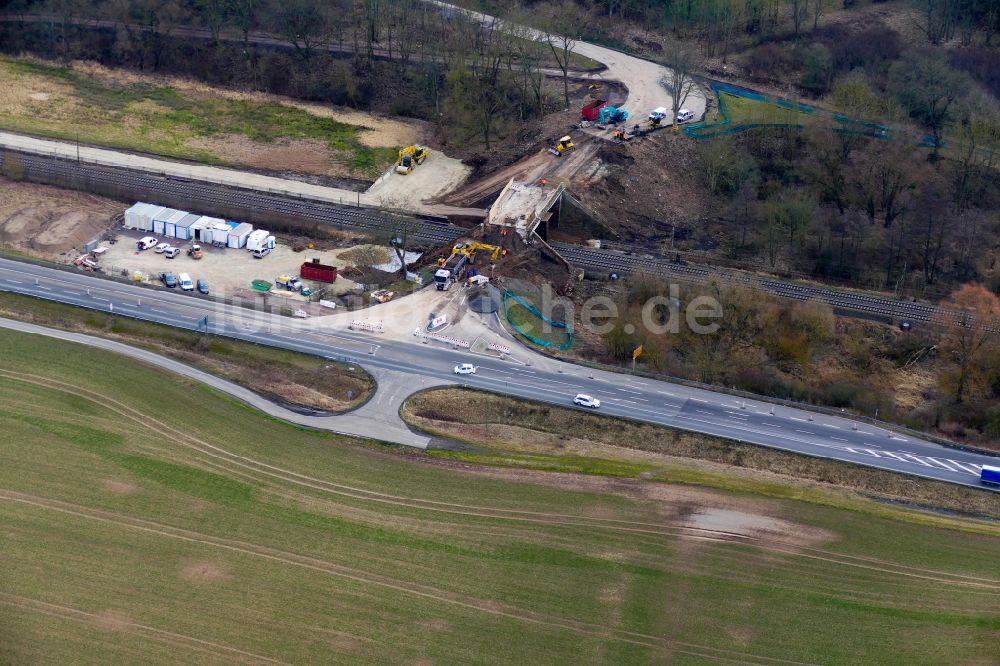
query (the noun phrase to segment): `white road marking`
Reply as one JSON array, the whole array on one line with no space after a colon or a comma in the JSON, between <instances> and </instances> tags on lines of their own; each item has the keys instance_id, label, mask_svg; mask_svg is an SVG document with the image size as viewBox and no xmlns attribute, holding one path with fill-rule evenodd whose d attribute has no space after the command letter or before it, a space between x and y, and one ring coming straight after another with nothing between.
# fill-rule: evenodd
<instances>
[{"instance_id":1,"label":"white road marking","mask_svg":"<svg viewBox=\"0 0 1000 666\"><path fill-rule=\"evenodd\" d=\"M965 471L975 476L979 476L981 472L981 466L975 465L971 463L960 462L949 459L948 458L947 462L957 467L963 471Z\"/></svg>"},{"instance_id":2,"label":"white road marking","mask_svg":"<svg viewBox=\"0 0 1000 666\"><path fill-rule=\"evenodd\" d=\"M832 428L836 429L840 429L840 426L832 424L826 423L822 423L821 425Z\"/></svg>"},{"instance_id":3,"label":"white road marking","mask_svg":"<svg viewBox=\"0 0 1000 666\"><path fill-rule=\"evenodd\" d=\"M813 435L816 434L811 431L809 431L797 429L794 431L803 434Z\"/></svg>"},{"instance_id":4,"label":"white road marking","mask_svg":"<svg viewBox=\"0 0 1000 666\"><path fill-rule=\"evenodd\" d=\"M834 440L843 442L847 442L848 441L847 439L836 437L832 437L831 435L831 439Z\"/></svg>"},{"instance_id":5,"label":"white road marking","mask_svg":"<svg viewBox=\"0 0 1000 666\"><path fill-rule=\"evenodd\" d=\"M804 419L796 417L787 417L790 418L792 420L802 422L806 422L806 419Z\"/></svg>"},{"instance_id":6,"label":"white road marking","mask_svg":"<svg viewBox=\"0 0 1000 666\"><path fill-rule=\"evenodd\" d=\"M618 387L619 392L620 391L640 395L644 392L639 391L635 391Z\"/></svg>"},{"instance_id":7,"label":"white road marking","mask_svg":"<svg viewBox=\"0 0 1000 666\"><path fill-rule=\"evenodd\" d=\"M924 460L920 457L913 454L903 453L902 455L906 456L914 462L926 467L935 467Z\"/></svg>"},{"instance_id":8,"label":"white road marking","mask_svg":"<svg viewBox=\"0 0 1000 666\"><path fill-rule=\"evenodd\" d=\"M933 457L927 456L926 458L927 460L937 464L945 469L952 471L968 471L966 470L958 470L953 466L945 462Z\"/></svg>"},{"instance_id":9,"label":"white road marking","mask_svg":"<svg viewBox=\"0 0 1000 666\"><path fill-rule=\"evenodd\" d=\"M712 415L715 413L705 410L695 410L696 412L704 414Z\"/></svg>"}]
</instances>

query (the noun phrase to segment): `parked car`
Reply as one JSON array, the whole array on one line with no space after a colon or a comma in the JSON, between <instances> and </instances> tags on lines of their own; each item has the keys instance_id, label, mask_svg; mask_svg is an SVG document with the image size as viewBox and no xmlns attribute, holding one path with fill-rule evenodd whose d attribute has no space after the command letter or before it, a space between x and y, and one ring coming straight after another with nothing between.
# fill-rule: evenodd
<instances>
[{"instance_id":1,"label":"parked car","mask_svg":"<svg viewBox=\"0 0 1000 666\"><path fill-rule=\"evenodd\" d=\"M144 237L140 239L136 243L138 251L143 251L156 246L159 240L154 237Z\"/></svg>"},{"instance_id":2,"label":"parked car","mask_svg":"<svg viewBox=\"0 0 1000 666\"><path fill-rule=\"evenodd\" d=\"M170 247L163 253L166 258L171 259L175 258L181 253L181 249L176 247Z\"/></svg>"},{"instance_id":3,"label":"parked car","mask_svg":"<svg viewBox=\"0 0 1000 666\"><path fill-rule=\"evenodd\" d=\"M154 252L162 254L168 250L172 247L170 243L166 242L162 242L155 247Z\"/></svg>"},{"instance_id":4,"label":"parked car","mask_svg":"<svg viewBox=\"0 0 1000 666\"><path fill-rule=\"evenodd\" d=\"M160 279L166 287L171 288L175 288L178 284L175 276L170 272L165 272L160 274Z\"/></svg>"},{"instance_id":5,"label":"parked car","mask_svg":"<svg viewBox=\"0 0 1000 666\"><path fill-rule=\"evenodd\" d=\"M601 403L599 399L586 394L577 394L574 399L573 402L577 405L594 409L599 408Z\"/></svg>"},{"instance_id":6,"label":"parked car","mask_svg":"<svg viewBox=\"0 0 1000 666\"><path fill-rule=\"evenodd\" d=\"M454 367L454 373L457 374L467 375L468 374L475 374L477 369L475 366L469 363L463 363Z\"/></svg>"},{"instance_id":7,"label":"parked car","mask_svg":"<svg viewBox=\"0 0 1000 666\"><path fill-rule=\"evenodd\" d=\"M209 287L208 282L203 277L197 280L196 286L199 293L204 294L209 294Z\"/></svg>"},{"instance_id":8,"label":"parked car","mask_svg":"<svg viewBox=\"0 0 1000 666\"><path fill-rule=\"evenodd\" d=\"M271 249L267 247L260 247L252 251L252 254L254 258L260 259L266 256L270 253Z\"/></svg>"},{"instance_id":9,"label":"parked car","mask_svg":"<svg viewBox=\"0 0 1000 666\"><path fill-rule=\"evenodd\" d=\"M677 122L685 122L691 120L695 118L694 112L687 109L681 109L678 113L677 118Z\"/></svg>"},{"instance_id":10,"label":"parked car","mask_svg":"<svg viewBox=\"0 0 1000 666\"><path fill-rule=\"evenodd\" d=\"M193 282L189 274L185 273L179 273L178 278L181 289L185 291L193 291L195 287Z\"/></svg>"}]
</instances>

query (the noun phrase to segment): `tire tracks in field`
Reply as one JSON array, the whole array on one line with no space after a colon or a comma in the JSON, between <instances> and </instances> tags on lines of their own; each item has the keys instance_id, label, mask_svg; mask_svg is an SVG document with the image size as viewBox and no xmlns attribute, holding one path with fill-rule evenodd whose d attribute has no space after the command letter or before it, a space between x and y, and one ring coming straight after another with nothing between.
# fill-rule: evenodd
<instances>
[{"instance_id":1,"label":"tire tracks in field","mask_svg":"<svg viewBox=\"0 0 1000 666\"><path fill-rule=\"evenodd\" d=\"M493 601L474 598L414 583L404 583L388 577L369 573L309 556L233 539L213 536L144 519L8 490L0 490L0 500L20 504L190 543L212 547L238 554L298 567L344 579L368 587L378 587L478 612L555 629L569 631L599 640L614 640L652 649L666 648L682 654L735 663L762 665L786 664L792 666L810 666L805 663L672 640L632 631L607 627L586 622L542 614ZM0 599L7 595L0 593Z\"/></svg>"},{"instance_id":2,"label":"tire tracks in field","mask_svg":"<svg viewBox=\"0 0 1000 666\"><path fill-rule=\"evenodd\" d=\"M282 666L292 666L289 663L222 644L121 619L115 621L115 628L122 627L145 638L157 641L173 647L183 647L244 663L249 659L254 660L248 663L275 664ZM0 592L0 604L19 609L95 626L99 625L104 619L101 614L18 595Z\"/></svg>"},{"instance_id":3,"label":"tire tracks in field","mask_svg":"<svg viewBox=\"0 0 1000 666\"><path fill-rule=\"evenodd\" d=\"M179 444L228 464L248 470L258 475L326 493L364 501L461 516L532 523L556 526L588 528L663 537L668 536L715 542L744 544L766 551L832 564L939 583L1000 592L1000 580L905 565L879 559L845 554L732 532L667 523L650 523L620 519L583 517L566 514L488 507L394 495L316 478L266 463L222 449L113 398L90 389L45 376L0 369L0 376L71 394L90 401L148 430L169 437Z\"/></svg>"}]
</instances>

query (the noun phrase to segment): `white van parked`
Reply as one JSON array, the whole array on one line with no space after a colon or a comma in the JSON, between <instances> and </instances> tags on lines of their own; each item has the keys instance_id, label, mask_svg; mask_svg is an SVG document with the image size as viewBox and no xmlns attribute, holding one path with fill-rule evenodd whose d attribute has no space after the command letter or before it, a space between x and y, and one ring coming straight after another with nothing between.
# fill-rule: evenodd
<instances>
[{"instance_id":1,"label":"white van parked","mask_svg":"<svg viewBox=\"0 0 1000 666\"><path fill-rule=\"evenodd\" d=\"M178 278L179 284L182 290L187 291L194 291L194 284L190 276L186 273L179 273Z\"/></svg>"}]
</instances>

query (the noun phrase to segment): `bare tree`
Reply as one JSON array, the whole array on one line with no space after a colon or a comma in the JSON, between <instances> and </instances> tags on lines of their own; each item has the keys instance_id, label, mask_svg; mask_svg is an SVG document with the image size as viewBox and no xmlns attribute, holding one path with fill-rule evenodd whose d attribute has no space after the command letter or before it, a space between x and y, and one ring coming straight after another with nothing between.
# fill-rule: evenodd
<instances>
[{"instance_id":1,"label":"bare tree","mask_svg":"<svg viewBox=\"0 0 1000 666\"><path fill-rule=\"evenodd\" d=\"M692 68L692 58L688 52L678 47L674 47L666 55L667 74L661 79L660 83L671 96L673 114L672 118L676 129L676 120L678 113L683 107L688 97L697 87L697 83L693 77Z\"/></svg>"},{"instance_id":2,"label":"bare tree","mask_svg":"<svg viewBox=\"0 0 1000 666\"><path fill-rule=\"evenodd\" d=\"M568 88L568 75L571 57L577 42L572 31L582 25L584 18L583 13L575 3L567 0L554 8L552 13L547 22L547 26L544 33L544 40L548 45L553 56L563 76L563 83L565 108L569 108L570 104Z\"/></svg>"},{"instance_id":3,"label":"bare tree","mask_svg":"<svg viewBox=\"0 0 1000 666\"><path fill-rule=\"evenodd\" d=\"M951 371L943 375L942 380L956 402L961 403L972 390L985 381L989 364L985 362L996 353L1000 330L997 325L1000 314L1000 298L979 284L966 284L943 302L934 320L941 334L940 350L946 360L952 364Z\"/></svg>"}]
</instances>

